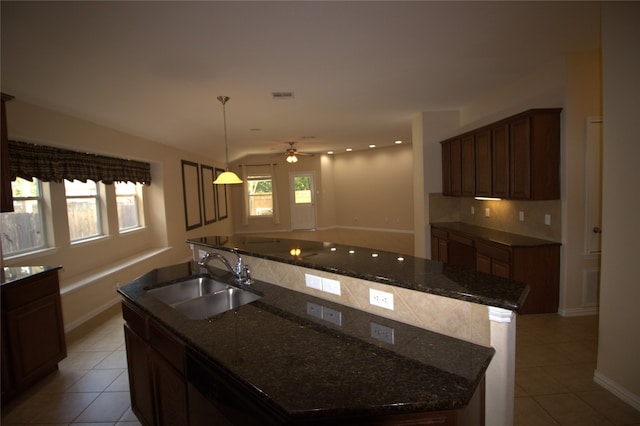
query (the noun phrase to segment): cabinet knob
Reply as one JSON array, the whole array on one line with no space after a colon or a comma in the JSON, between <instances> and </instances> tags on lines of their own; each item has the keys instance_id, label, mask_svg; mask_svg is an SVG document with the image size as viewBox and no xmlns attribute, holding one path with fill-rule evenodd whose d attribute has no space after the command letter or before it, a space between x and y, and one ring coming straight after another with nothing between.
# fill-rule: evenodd
<instances>
[{"instance_id":1,"label":"cabinet knob","mask_svg":"<svg viewBox=\"0 0 640 426\"><path fill-rule=\"evenodd\" d=\"M602 233L602 232L601 228L600 228L596 226L597 227L594 227L592 231L597 234Z\"/></svg>"}]
</instances>

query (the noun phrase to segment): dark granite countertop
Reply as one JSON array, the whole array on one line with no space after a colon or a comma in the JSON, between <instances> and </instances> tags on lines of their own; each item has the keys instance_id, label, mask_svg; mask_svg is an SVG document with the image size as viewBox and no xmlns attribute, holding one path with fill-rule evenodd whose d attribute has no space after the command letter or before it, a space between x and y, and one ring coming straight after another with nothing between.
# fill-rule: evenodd
<instances>
[{"instance_id":1,"label":"dark granite countertop","mask_svg":"<svg viewBox=\"0 0 640 426\"><path fill-rule=\"evenodd\" d=\"M520 235L492 229L468 224L461 222L437 222L431 224L432 227L449 231L465 235L471 238L480 238L480 239L511 247L530 247L541 246L560 245L562 243Z\"/></svg>"},{"instance_id":2,"label":"dark granite countertop","mask_svg":"<svg viewBox=\"0 0 640 426\"><path fill-rule=\"evenodd\" d=\"M309 268L343 275L471 302L516 311L520 309L529 291L528 286L522 283L430 260L373 249L323 242L277 238L265 238L248 235L237 235L229 237L213 236L187 240L192 244L228 250L234 249L238 253ZM299 255L291 255L291 249L300 249Z\"/></svg>"},{"instance_id":3,"label":"dark granite countertop","mask_svg":"<svg viewBox=\"0 0 640 426\"><path fill-rule=\"evenodd\" d=\"M16 283L20 281L37 275L43 273L54 270L61 269L61 266L17 266L15 267L3 267L1 276L1 280L0 284L3 285Z\"/></svg>"},{"instance_id":4,"label":"dark granite countertop","mask_svg":"<svg viewBox=\"0 0 640 426\"><path fill-rule=\"evenodd\" d=\"M230 273L211 267L204 269L191 262L153 270L119 289L122 295L179 336L192 348L246 386L245 390L260 396L293 419L347 416L393 414L458 409L466 406L480 383L494 353L493 349L466 342L256 280L251 289L264 295L260 300L205 320L191 320L145 292L186 277L208 273L221 280L232 283ZM384 340L371 336L384 334Z\"/></svg>"}]
</instances>

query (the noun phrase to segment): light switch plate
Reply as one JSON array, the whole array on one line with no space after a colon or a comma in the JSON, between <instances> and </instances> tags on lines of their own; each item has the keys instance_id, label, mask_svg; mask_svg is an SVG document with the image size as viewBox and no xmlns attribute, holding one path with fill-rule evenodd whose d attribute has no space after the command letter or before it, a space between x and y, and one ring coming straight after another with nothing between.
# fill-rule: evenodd
<instances>
[{"instance_id":1,"label":"light switch plate","mask_svg":"<svg viewBox=\"0 0 640 426\"><path fill-rule=\"evenodd\" d=\"M313 275L309 274L305 274L305 278L306 286L310 288L313 288L318 290L322 290L322 280L320 277Z\"/></svg>"},{"instance_id":2,"label":"light switch plate","mask_svg":"<svg viewBox=\"0 0 640 426\"><path fill-rule=\"evenodd\" d=\"M339 281L326 278L321 278L322 284L322 290L325 292L336 295L341 295L340 283Z\"/></svg>"}]
</instances>

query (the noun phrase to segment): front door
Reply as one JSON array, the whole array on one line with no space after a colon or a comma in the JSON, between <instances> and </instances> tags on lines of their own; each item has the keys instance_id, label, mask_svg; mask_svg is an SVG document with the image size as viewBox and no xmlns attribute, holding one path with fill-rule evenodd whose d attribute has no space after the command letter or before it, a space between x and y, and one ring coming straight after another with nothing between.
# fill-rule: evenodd
<instances>
[{"instance_id":1,"label":"front door","mask_svg":"<svg viewBox=\"0 0 640 426\"><path fill-rule=\"evenodd\" d=\"M315 191L314 186L314 174L311 172L291 172L290 177L291 220L293 230L297 230L316 229L316 224Z\"/></svg>"}]
</instances>

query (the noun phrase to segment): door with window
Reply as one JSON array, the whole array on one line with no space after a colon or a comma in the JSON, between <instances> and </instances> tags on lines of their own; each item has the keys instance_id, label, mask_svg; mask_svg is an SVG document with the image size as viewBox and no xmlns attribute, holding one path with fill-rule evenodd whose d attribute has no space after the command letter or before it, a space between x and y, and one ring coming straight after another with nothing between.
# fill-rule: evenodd
<instances>
[{"instance_id":1,"label":"door with window","mask_svg":"<svg viewBox=\"0 0 640 426\"><path fill-rule=\"evenodd\" d=\"M316 229L316 214L315 199L314 176L312 172L292 172L290 176L291 222L293 230Z\"/></svg>"}]
</instances>

